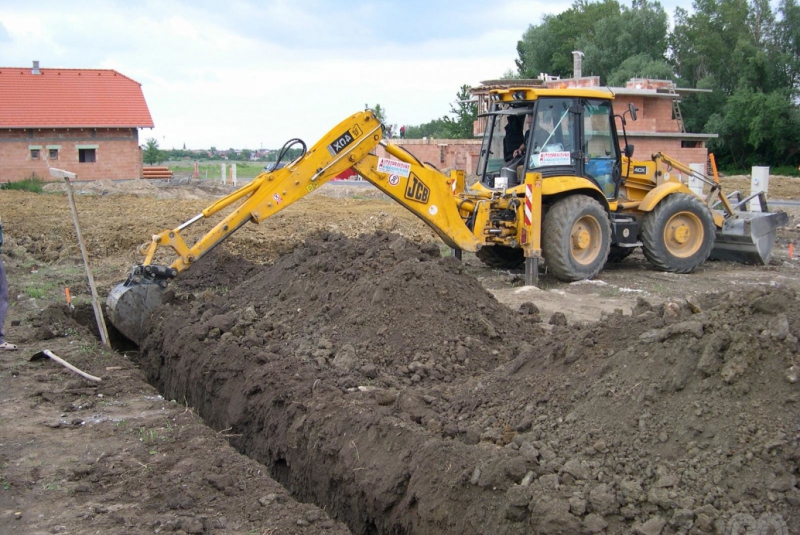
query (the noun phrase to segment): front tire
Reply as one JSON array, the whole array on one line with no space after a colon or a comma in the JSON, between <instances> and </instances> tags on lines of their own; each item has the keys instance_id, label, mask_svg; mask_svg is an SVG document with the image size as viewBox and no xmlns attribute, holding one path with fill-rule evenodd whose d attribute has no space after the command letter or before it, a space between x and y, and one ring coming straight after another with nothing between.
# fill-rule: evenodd
<instances>
[{"instance_id":1,"label":"front tire","mask_svg":"<svg viewBox=\"0 0 800 535\"><path fill-rule=\"evenodd\" d=\"M714 246L715 234L715 225L710 211L699 198L685 193L677 193L668 196L660 202L652 212L646 214L643 219L641 234L643 252L648 261L661 271L680 273L689 273L707 260Z\"/></svg>"},{"instance_id":2,"label":"front tire","mask_svg":"<svg viewBox=\"0 0 800 535\"><path fill-rule=\"evenodd\" d=\"M558 279L569 282L592 278L601 271L609 255L611 230L609 218L603 206L596 200L586 195L576 194L560 200L551 207L544 218L543 227L543 255L549 268Z\"/></svg>"}]
</instances>

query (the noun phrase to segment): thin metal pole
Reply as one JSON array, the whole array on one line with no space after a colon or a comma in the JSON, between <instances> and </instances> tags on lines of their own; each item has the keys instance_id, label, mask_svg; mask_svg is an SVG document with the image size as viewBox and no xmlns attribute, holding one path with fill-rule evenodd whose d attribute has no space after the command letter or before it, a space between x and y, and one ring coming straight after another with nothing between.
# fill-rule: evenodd
<instances>
[{"instance_id":1,"label":"thin metal pole","mask_svg":"<svg viewBox=\"0 0 800 535\"><path fill-rule=\"evenodd\" d=\"M97 293L86 249L85 248L79 223L76 205L74 199L70 179L65 177L66 187L70 206L79 244L83 259L91 292L92 299L92 303L102 343L107 346L110 346L109 342L109 338L102 310Z\"/></svg>"}]
</instances>

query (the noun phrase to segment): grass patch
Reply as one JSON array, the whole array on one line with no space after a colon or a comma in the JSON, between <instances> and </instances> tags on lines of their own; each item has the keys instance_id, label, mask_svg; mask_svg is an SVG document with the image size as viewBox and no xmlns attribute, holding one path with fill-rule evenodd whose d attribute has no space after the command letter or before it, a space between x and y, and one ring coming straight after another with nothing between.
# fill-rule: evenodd
<instances>
[{"instance_id":1,"label":"grass patch","mask_svg":"<svg viewBox=\"0 0 800 535\"><path fill-rule=\"evenodd\" d=\"M619 287L613 286L604 286L599 290L598 294L602 297L620 297L622 293Z\"/></svg>"},{"instance_id":2,"label":"grass patch","mask_svg":"<svg viewBox=\"0 0 800 535\"><path fill-rule=\"evenodd\" d=\"M0 184L0 189L7 190L25 191L35 193L42 193L44 184L46 184L45 180L33 173L28 177L22 180L13 182L7 182L3 184Z\"/></svg>"},{"instance_id":3,"label":"grass patch","mask_svg":"<svg viewBox=\"0 0 800 535\"><path fill-rule=\"evenodd\" d=\"M39 299L51 296L58 287L57 283L49 282L45 282L46 283L28 285L24 287L23 291L27 297L32 298Z\"/></svg>"},{"instance_id":4,"label":"grass patch","mask_svg":"<svg viewBox=\"0 0 800 535\"><path fill-rule=\"evenodd\" d=\"M60 489L60 485L58 481L52 480L52 481L44 483L43 482L42 489L45 491L55 491Z\"/></svg>"},{"instance_id":5,"label":"grass patch","mask_svg":"<svg viewBox=\"0 0 800 535\"><path fill-rule=\"evenodd\" d=\"M793 166L778 166L770 169L770 175L791 176L800 177L800 168Z\"/></svg>"},{"instance_id":6,"label":"grass patch","mask_svg":"<svg viewBox=\"0 0 800 535\"><path fill-rule=\"evenodd\" d=\"M769 172L770 176L789 176L800 177L800 168L789 165L785 165L783 166L774 166L769 168ZM741 175L750 176L752 172L752 168L751 167L740 169L731 167L719 170L727 176Z\"/></svg>"},{"instance_id":7,"label":"grass patch","mask_svg":"<svg viewBox=\"0 0 800 535\"><path fill-rule=\"evenodd\" d=\"M163 435L161 434L159 430L153 428L149 429L144 428L143 426L138 429L139 440L145 444L152 444L162 442L164 442L168 439Z\"/></svg>"}]
</instances>

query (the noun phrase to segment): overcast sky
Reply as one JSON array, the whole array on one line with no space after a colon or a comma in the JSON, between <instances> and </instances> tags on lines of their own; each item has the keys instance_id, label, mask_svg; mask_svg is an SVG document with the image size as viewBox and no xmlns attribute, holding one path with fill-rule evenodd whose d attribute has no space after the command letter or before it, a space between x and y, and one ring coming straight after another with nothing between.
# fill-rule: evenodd
<instances>
[{"instance_id":1,"label":"overcast sky","mask_svg":"<svg viewBox=\"0 0 800 535\"><path fill-rule=\"evenodd\" d=\"M341 120L370 104L381 103L391 124L419 124L445 115L460 86L498 77L515 66L516 44L530 23L539 24L542 14L563 12L572 1L471 0L451 1L420 0L368 1L279 0L269 1L241 0L148 1L82 0L3 0L0 10L0 67L26 67L38 59L43 68L111 68L141 83L156 128L141 131L141 141L154 136L162 148L277 148L290 138L299 137L311 145ZM671 15L677 0L662 3Z\"/></svg>"}]
</instances>

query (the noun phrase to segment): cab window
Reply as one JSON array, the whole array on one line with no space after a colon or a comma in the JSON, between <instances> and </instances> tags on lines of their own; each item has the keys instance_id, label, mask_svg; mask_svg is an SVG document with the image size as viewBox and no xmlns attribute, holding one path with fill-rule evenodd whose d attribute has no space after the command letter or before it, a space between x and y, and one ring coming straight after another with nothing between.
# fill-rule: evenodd
<instances>
[{"instance_id":1,"label":"cab window","mask_svg":"<svg viewBox=\"0 0 800 535\"><path fill-rule=\"evenodd\" d=\"M574 114L570 112L572 101L568 99L539 99L534 119L533 133L528 154L528 169L534 169L547 166L573 166L572 157L573 148Z\"/></svg>"}]
</instances>

